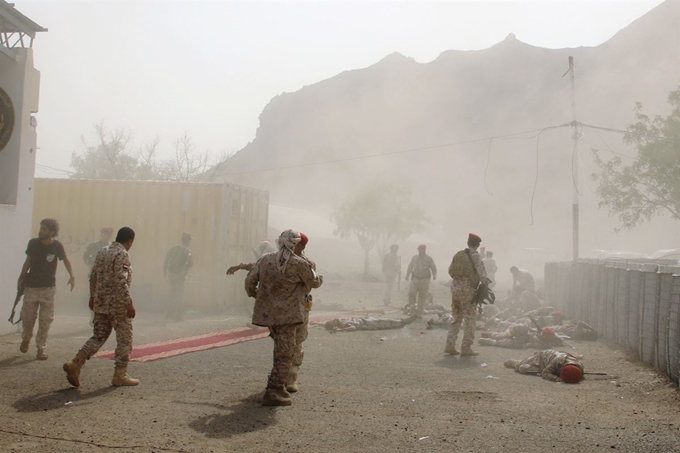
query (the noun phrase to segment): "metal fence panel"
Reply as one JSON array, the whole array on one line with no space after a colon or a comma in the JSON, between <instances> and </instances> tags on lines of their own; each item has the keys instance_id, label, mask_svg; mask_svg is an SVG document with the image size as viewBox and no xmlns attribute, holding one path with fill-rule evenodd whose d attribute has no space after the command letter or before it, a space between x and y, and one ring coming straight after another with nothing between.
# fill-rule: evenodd
<instances>
[{"instance_id":1,"label":"metal fence panel","mask_svg":"<svg viewBox=\"0 0 680 453\"><path fill-rule=\"evenodd\" d=\"M623 263L617 263L616 271L617 273L617 282L616 305L615 313L616 319L616 341L626 346L629 333L628 332L629 300L630 302L629 291L629 278L630 274L627 269L627 264Z\"/></svg>"},{"instance_id":2,"label":"metal fence panel","mask_svg":"<svg viewBox=\"0 0 680 453\"><path fill-rule=\"evenodd\" d=\"M640 352L639 336L640 327L639 323L640 319L641 295L643 287L643 276L638 267L637 269L631 264L629 272L629 295L628 318L628 330L629 334L626 345L628 349L635 351L639 356Z\"/></svg>"},{"instance_id":3,"label":"metal fence panel","mask_svg":"<svg viewBox=\"0 0 680 453\"><path fill-rule=\"evenodd\" d=\"M667 356L669 361L668 368L671 379L676 383L680 383L680 275L674 275L673 279L671 292L670 315L669 315Z\"/></svg>"}]
</instances>

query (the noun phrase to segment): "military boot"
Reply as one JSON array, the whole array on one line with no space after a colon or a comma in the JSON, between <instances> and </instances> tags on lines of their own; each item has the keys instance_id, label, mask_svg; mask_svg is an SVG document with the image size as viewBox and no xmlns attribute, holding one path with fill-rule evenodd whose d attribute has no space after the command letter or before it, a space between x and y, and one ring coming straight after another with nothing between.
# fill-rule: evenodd
<instances>
[{"instance_id":1,"label":"military boot","mask_svg":"<svg viewBox=\"0 0 680 453\"><path fill-rule=\"evenodd\" d=\"M286 388L287 392L292 393L298 392L299 390L298 381L297 383L297 378L299 367L295 366L293 366L289 374L288 380L285 388Z\"/></svg>"},{"instance_id":2,"label":"military boot","mask_svg":"<svg viewBox=\"0 0 680 453\"><path fill-rule=\"evenodd\" d=\"M36 360L46 360L48 359L48 355L46 354L45 349L44 347L39 347L37 350Z\"/></svg>"},{"instance_id":3,"label":"military boot","mask_svg":"<svg viewBox=\"0 0 680 453\"><path fill-rule=\"evenodd\" d=\"M30 339L28 340L22 340L20 347L20 352L23 353L27 353L29 348L30 343Z\"/></svg>"},{"instance_id":4,"label":"military boot","mask_svg":"<svg viewBox=\"0 0 680 453\"><path fill-rule=\"evenodd\" d=\"M456 348L454 344L449 344L447 343L444 350L444 353L450 355L460 355L460 353Z\"/></svg>"},{"instance_id":5,"label":"military boot","mask_svg":"<svg viewBox=\"0 0 680 453\"><path fill-rule=\"evenodd\" d=\"M115 367L114 375L112 379L112 386L134 386L138 385L140 381L131 377L127 373L127 365L119 365Z\"/></svg>"},{"instance_id":6,"label":"military boot","mask_svg":"<svg viewBox=\"0 0 680 453\"><path fill-rule=\"evenodd\" d=\"M461 356L464 357L478 356L480 354L476 351L472 350L471 346L464 346L461 351Z\"/></svg>"},{"instance_id":7,"label":"military boot","mask_svg":"<svg viewBox=\"0 0 680 453\"><path fill-rule=\"evenodd\" d=\"M77 388L80 386L79 376L81 370L85 363L86 359L85 355L77 354L76 357L68 362L64 363L63 369L66 373L68 382L73 386Z\"/></svg>"},{"instance_id":8,"label":"military boot","mask_svg":"<svg viewBox=\"0 0 680 453\"><path fill-rule=\"evenodd\" d=\"M290 394L286 390L284 385L278 385L276 386L268 387L265 392L262 401L262 406L288 406L292 404L292 400L290 398Z\"/></svg>"}]
</instances>

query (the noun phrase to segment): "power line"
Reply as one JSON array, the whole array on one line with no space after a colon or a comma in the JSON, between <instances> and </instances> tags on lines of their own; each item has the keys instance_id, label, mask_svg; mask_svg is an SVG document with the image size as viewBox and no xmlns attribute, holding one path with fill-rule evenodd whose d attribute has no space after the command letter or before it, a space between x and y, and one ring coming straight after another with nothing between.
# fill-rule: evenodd
<instances>
[{"instance_id":1,"label":"power line","mask_svg":"<svg viewBox=\"0 0 680 453\"><path fill-rule=\"evenodd\" d=\"M541 133L553 129L564 127L568 127L571 123L565 123L560 125L551 126L539 129L513 133L502 135L449 143L409 149L380 153L323 161L268 168L221 173L222 176L237 175L298 168L337 163L395 155L423 151L429 151L442 148L482 142L495 139L503 139L519 135L531 133ZM525 137L519 139L529 139L533 137Z\"/></svg>"},{"instance_id":2,"label":"power line","mask_svg":"<svg viewBox=\"0 0 680 453\"><path fill-rule=\"evenodd\" d=\"M74 172L67 170L57 168L41 164L36 163L36 166L39 167L46 169L48 169L64 173L69 174L69 175L74 174Z\"/></svg>"}]
</instances>

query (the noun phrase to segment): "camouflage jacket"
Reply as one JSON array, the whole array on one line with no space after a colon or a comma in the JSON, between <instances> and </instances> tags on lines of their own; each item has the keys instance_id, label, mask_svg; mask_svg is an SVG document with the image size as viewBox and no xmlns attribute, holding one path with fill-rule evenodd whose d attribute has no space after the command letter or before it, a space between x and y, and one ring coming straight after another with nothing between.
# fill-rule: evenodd
<instances>
[{"instance_id":1,"label":"camouflage jacket","mask_svg":"<svg viewBox=\"0 0 680 453\"><path fill-rule=\"evenodd\" d=\"M115 242L110 245L101 249L97 255L90 277L90 293L94 300L94 312L118 316L127 316L127 305L132 303L130 288L132 276L132 269L127 251L122 244Z\"/></svg>"},{"instance_id":2,"label":"camouflage jacket","mask_svg":"<svg viewBox=\"0 0 680 453\"><path fill-rule=\"evenodd\" d=\"M464 289L476 288L481 279L485 283L489 282L483 262L480 258L479 253L475 250L465 249L455 254L449 267L449 274L453 280L451 287L452 291L456 291ZM466 252L469 251L469 256Z\"/></svg>"},{"instance_id":3,"label":"camouflage jacket","mask_svg":"<svg viewBox=\"0 0 680 453\"><path fill-rule=\"evenodd\" d=\"M273 326L303 323L307 304L306 297L310 290L321 286L323 278L315 272L310 261L305 258L293 255L285 268L284 272L279 271L276 264L277 253L271 253L263 256L257 261L247 276L245 282L246 293L255 300L252 324L263 326Z\"/></svg>"},{"instance_id":4,"label":"camouflage jacket","mask_svg":"<svg viewBox=\"0 0 680 453\"><path fill-rule=\"evenodd\" d=\"M436 278L437 274L437 267L432 258L428 254L421 257L419 253L412 258L407 268L406 275L407 280L412 277L415 278L428 278L432 277Z\"/></svg>"},{"instance_id":5,"label":"camouflage jacket","mask_svg":"<svg viewBox=\"0 0 680 453\"><path fill-rule=\"evenodd\" d=\"M583 371L583 364L571 355L565 352L561 352L551 349L535 352L532 357L523 360L516 365L516 371L523 364L529 364L536 368L540 373L542 378L547 380L556 381L560 376L562 369L567 365L575 365Z\"/></svg>"},{"instance_id":6,"label":"camouflage jacket","mask_svg":"<svg viewBox=\"0 0 680 453\"><path fill-rule=\"evenodd\" d=\"M384 256L382 264L382 273L386 275L392 276L396 276L397 274L401 274L401 266L400 257L395 253L390 252Z\"/></svg>"}]
</instances>

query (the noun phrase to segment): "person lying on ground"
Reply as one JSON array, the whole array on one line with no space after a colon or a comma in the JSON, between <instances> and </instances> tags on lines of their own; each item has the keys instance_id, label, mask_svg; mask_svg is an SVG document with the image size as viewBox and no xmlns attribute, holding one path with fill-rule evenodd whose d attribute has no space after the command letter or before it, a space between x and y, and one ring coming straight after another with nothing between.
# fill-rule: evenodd
<instances>
[{"instance_id":1,"label":"person lying on ground","mask_svg":"<svg viewBox=\"0 0 680 453\"><path fill-rule=\"evenodd\" d=\"M380 318L368 317L358 318L334 319L325 323L325 328L330 331L335 332L339 332L363 330L384 330L401 328L411 323L417 319L417 315L414 314L407 318Z\"/></svg>"},{"instance_id":2,"label":"person lying on ground","mask_svg":"<svg viewBox=\"0 0 680 453\"><path fill-rule=\"evenodd\" d=\"M522 360L511 359L504 362L505 368L511 368L521 374L532 374L539 375L544 379L558 382L573 383L577 383L581 381L583 377L584 367L582 363L569 353L558 351L551 349L541 351L537 351L531 356Z\"/></svg>"}]
</instances>

